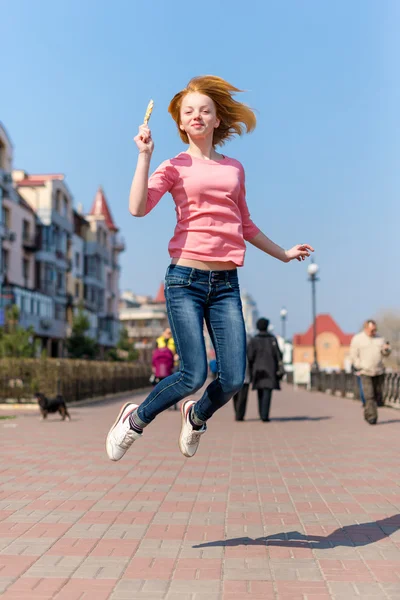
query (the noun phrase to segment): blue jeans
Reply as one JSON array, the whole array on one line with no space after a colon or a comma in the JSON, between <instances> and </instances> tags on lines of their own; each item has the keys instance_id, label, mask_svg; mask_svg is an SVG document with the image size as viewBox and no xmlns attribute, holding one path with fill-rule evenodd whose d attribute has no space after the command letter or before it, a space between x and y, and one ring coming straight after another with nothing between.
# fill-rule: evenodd
<instances>
[{"instance_id":1,"label":"blue jeans","mask_svg":"<svg viewBox=\"0 0 400 600\"><path fill-rule=\"evenodd\" d=\"M208 369L203 327L205 322L215 349L218 371L216 379L209 384L200 400L195 403L194 412L195 421L205 422L220 408L227 403L242 386L244 381L246 361L246 339L238 279L237 270L221 271L207 271L172 264L168 267L165 280L165 292L169 322L180 360L180 370L160 382L139 407L137 411L138 425L146 426L160 413L184 398L193 394L203 386L207 378Z\"/></svg>"}]
</instances>

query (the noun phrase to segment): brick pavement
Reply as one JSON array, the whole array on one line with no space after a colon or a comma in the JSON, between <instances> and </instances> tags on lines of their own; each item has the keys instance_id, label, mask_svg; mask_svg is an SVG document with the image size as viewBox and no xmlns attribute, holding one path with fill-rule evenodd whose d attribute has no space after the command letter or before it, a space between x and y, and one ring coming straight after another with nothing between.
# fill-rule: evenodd
<instances>
[{"instance_id":1,"label":"brick pavement","mask_svg":"<svg viewBox=\"0 0 400 600\"><path fill-rule=\"evenodd\" d=\"M247 422L234 423L231 403L214 417L194 459L184 459L176 445L180 426L179 412L167 411L154 422L121 462L112 464L105 456L104 439L121 401L71 408L72 422L60 422L56 415L41 423L36 413L20 414L15 421L0 421L0 591L4 600L162 600L248 600L400 599L400 413L391 409L380 409L380 423L375 428L363 423L360 405L354 401L285 388L284 392L274 394L271 423L257 421L255 396L250 397Z\"/></svg>"}]
</instances>

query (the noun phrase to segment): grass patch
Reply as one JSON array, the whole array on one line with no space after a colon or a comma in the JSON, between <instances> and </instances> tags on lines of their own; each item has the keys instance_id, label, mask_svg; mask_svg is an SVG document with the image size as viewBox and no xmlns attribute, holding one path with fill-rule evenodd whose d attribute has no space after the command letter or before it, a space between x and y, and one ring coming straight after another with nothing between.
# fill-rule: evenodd
<instances>
[{"instance_id":1,"label":"grass patch","mask_svg":"<svg viewBox=\"0 0 400 600\"><path fill-rule=\"evenodd\" d=\"M5 420L14 419L17 417L14 415L10 415L8 416L0 416L0 420Z\"/></svg>"}]
</instances>

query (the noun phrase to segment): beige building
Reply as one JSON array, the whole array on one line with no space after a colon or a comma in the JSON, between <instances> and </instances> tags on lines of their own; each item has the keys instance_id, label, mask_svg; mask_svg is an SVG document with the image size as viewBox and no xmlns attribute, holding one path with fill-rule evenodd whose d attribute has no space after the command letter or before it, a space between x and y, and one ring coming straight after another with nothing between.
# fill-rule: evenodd
<instances>
[{"instance_id":1,"label":"beige building","mask_svg":"<svg viewBox=\"0 0 400 600\"><path fill-rule=\"evenodd\" d=\"M347 334L343 332L334 320L329 314L322 314L317 316L316 321L316 345L318 366L322 370L338 370L350 368L350 344L353 334ZM293 363L307 363L312 364L314 360L313 329L312 323L307 331L301 334L295 334L293 338Z\"/></svg>"},{"instance_id":2,"label":"beige building","mask_svg":"<svg viewBox=\"0 0 400 600\"><path fill-rule=\"evenodd\" d=\"M133 342L136 349L139 350L142 356L150 357L156 341L166 327L169 327L163 284L161 284L156 296L153 300L150 296L140 296L128 291L122 292L120 300L119 317L121 326L127 329L129 338Z\"/></svg>"}]
</instances>

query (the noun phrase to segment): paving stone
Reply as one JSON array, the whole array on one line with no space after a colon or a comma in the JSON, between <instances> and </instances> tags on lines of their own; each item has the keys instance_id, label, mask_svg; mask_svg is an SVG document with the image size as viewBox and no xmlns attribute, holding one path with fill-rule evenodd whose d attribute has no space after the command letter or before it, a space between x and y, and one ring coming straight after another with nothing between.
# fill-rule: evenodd
<instances>
[{"instance_id":1,"label":"paving stone","mask_svg":"<svg viewBox=\"0 0 400 600\"><path fill-rule=\"evenodd\" d=\"M392 422L394 410L380 408L381 427L366 428L358 403L350 400L285 387L273 400L271 422L265 425L257 420L255 392L251 392L246 421L235 423L230 404L215 415L194 459L183 458L177 447L181 413L170 410L159 416L140 441L120 463L109 462L103 450L104 438L121 402L71 408L78 417L67 426L57 423L42 436L44 424L31 416L19 419L19 431L25 442L16 446L12 430L2 428L2 453L0 457L0 591L6 600L95 600L256 600L329 599L344 600L378 598L400 600L400 466L398 460L398 425Z\"/></svg>"}]
</instances>

